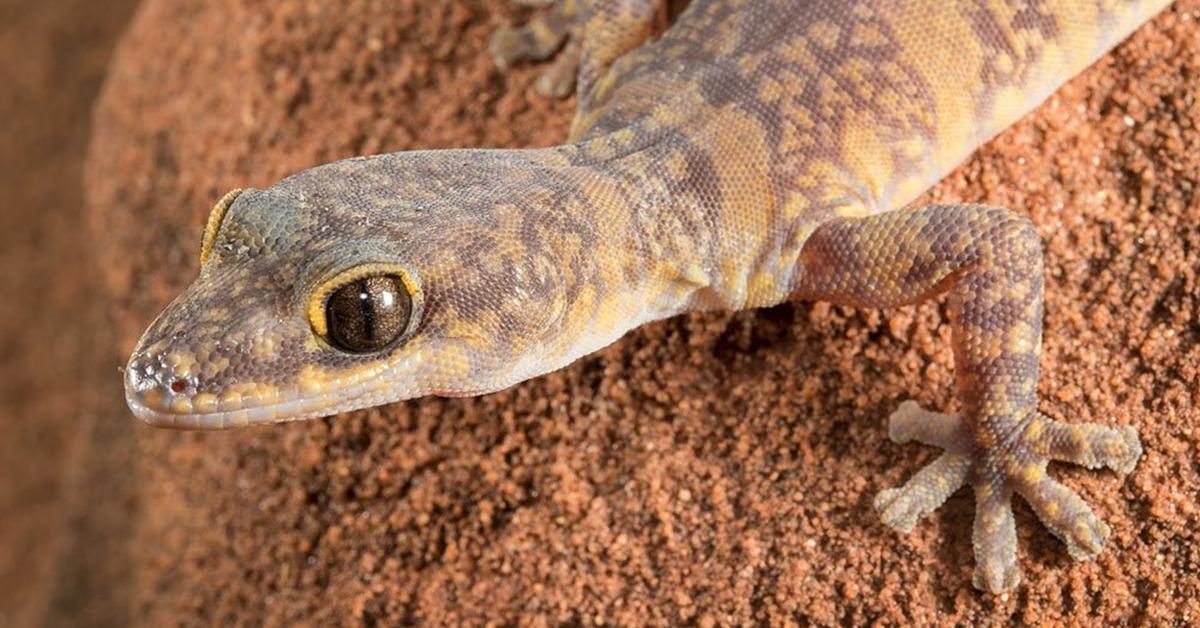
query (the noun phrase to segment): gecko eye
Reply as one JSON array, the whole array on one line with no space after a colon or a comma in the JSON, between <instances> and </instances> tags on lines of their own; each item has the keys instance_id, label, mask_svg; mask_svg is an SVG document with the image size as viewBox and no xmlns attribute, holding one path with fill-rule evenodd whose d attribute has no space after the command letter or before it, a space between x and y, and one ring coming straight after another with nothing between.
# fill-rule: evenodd
<instances>
[{"instance_id":1,"label":"gecko eye","mask_svg":"<svg viewBox=\"0 0 1200 628\"><path fill-rule=\"evenodd\" d=\"M379 275L359 278L338 288L331 293L325 305L325 314L329 340L337 347L347 351L359 353L378 351L396 340L407 329L412 310L412 300L401 278L393 275Z\"/></svg>"}]
</instances>

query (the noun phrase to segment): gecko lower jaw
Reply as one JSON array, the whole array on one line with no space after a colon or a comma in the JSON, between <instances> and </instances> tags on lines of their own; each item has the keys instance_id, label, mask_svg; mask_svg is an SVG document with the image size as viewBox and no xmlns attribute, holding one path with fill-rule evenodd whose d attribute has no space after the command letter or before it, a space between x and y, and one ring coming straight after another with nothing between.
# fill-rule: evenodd
<instances>
[{"instance_id":1,"label":"gecko lower jaw","mask_svg":"<svg viewBox=\"0 0 1200 628\"><path fill-rule=\"evenodd\" d=\"M381 391L368 389L361 394L340 395L336 400L320 396L303 396L297 391L284 391L273 403L256 406L206 412L181 412L161 405L148 403L144 396L127 388L126 401L132 413L141 421L154 427L187 430L216 430L260 424L288 422L328 416L400 400L388 396Z\"/></svg>"},{"instance_id":2,"label":"gecko lower jaw","mask_svg":"<svg viewBox=\"0 0 1200 628\"><path fill-rule=\"evenodd\" d=\"M141 421L154 427L188 430L219 430L233 427L298 420L335 414L341 411L337 406L331 407L319 399L298 397L262 406L207 412L179 412L163 407L155 407L144 401L143 396L134 391L127 391L126 401L133 414Z\"/></svg>"}]
</instances>

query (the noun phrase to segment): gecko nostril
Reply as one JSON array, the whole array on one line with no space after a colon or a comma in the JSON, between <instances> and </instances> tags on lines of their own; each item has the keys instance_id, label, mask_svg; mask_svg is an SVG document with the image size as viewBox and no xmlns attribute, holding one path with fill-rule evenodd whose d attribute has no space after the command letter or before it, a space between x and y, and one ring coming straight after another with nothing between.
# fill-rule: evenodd
<instances>
[{"instance_id":1,"label":"gecko nostril","mask_svg":"<svg viewBox=\"0 0 1200 628\"><path fill-rule=\"evenodd\" d=\"M171 391L178 394L182 394L186 391L188 387L188 383L185 379L177 378L171 382L170 387Z\"/></svg>"}]
</instances>

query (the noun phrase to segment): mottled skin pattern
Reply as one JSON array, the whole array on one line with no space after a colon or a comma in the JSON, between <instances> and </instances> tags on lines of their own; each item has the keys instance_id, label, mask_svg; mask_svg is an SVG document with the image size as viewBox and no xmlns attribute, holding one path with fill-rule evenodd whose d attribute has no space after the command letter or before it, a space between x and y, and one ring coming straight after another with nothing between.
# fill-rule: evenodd
<instances>
[{"instance_id":1,"label":"mottled skin pattern","mask_svg":"<svg viewBox=\"0 0 1200 628\"><path fill-rule=\"evenodd\" d=\"M424 395L469 395L490 392L565 365L647 321L702 309L761 307L796 298L878 308L914 303L945 293L950 302L961 414L937 415L906 401L891 418L891 437L939 446L946 452L902 487L881 492L875 504L886 524L906 531L965 483L975 489L975 586L997 592L1018 583L1011 497L1019 493L1077 560L1093 557L1105 542L1109 530L1077 495L1045 474L1049 459L1130 472L1142 451L1134 429L1054 422L1038 412L1036 392L1042 317L1042 248L1032 224L1006 209L963 204L902 208L986 140L1026 112L1167 3L1162 1L695 0L657 42L645 43L664 13L654 0L568 0L531 27L499 32L491 50L501 63L548 56L570 35L542 88L565 94L578 67L579 108L569 143L548 149L419 151L352 159L299 172L268 189L233 193L219 203L204 237L200 277L148 328L126 370L127 397L136 415L154 425L205 429L313 417ZM411 296L414 314L399 339L377 352L347 353L329 343L324 300L347 281L373 273L397 276Z\"/></svg>"}]
</instances>

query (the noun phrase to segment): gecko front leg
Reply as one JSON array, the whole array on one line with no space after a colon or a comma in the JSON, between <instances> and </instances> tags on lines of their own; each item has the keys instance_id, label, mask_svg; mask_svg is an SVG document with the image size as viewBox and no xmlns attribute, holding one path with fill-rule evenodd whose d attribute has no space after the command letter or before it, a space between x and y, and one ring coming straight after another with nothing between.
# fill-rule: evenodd
<instances>
[{"instance_id":1,"label":"gecko front leg","mask_svg":"<svg viewBox=\"0 0 1200 628\"><path fill-rule=\"evenodd\" d=\"M1036 390L1042 321L1042 254L1040 241L1032 224L1003 208L968 205L940 205L901 210L870 217L836 219L820 227L804 245L797 271L795 297L861 307L889 307L919 302L944 292L949 293L958 393L964 410L958 416L927 412L911 401L903 403L890 419L890 435L897 443L914 440L942 448L946 452L899 488L882 491L874 502L884 522L897 530L909 531L920 517L937 509L957 488L969 483L977 495L973 537L976 587L996 593L1019 583L1012 493L1022 495L1049 530L1066 543L1071 557L1082 561L1098 554L1110 532L1077 494L1045 474L1050 459L1093 467L1106 466L1122 474L1131 471L1142 451L1133 427L1113 428L1092 424L1066 424L1047 418L1037 410Z\"/></svg>"}]
</instances>

